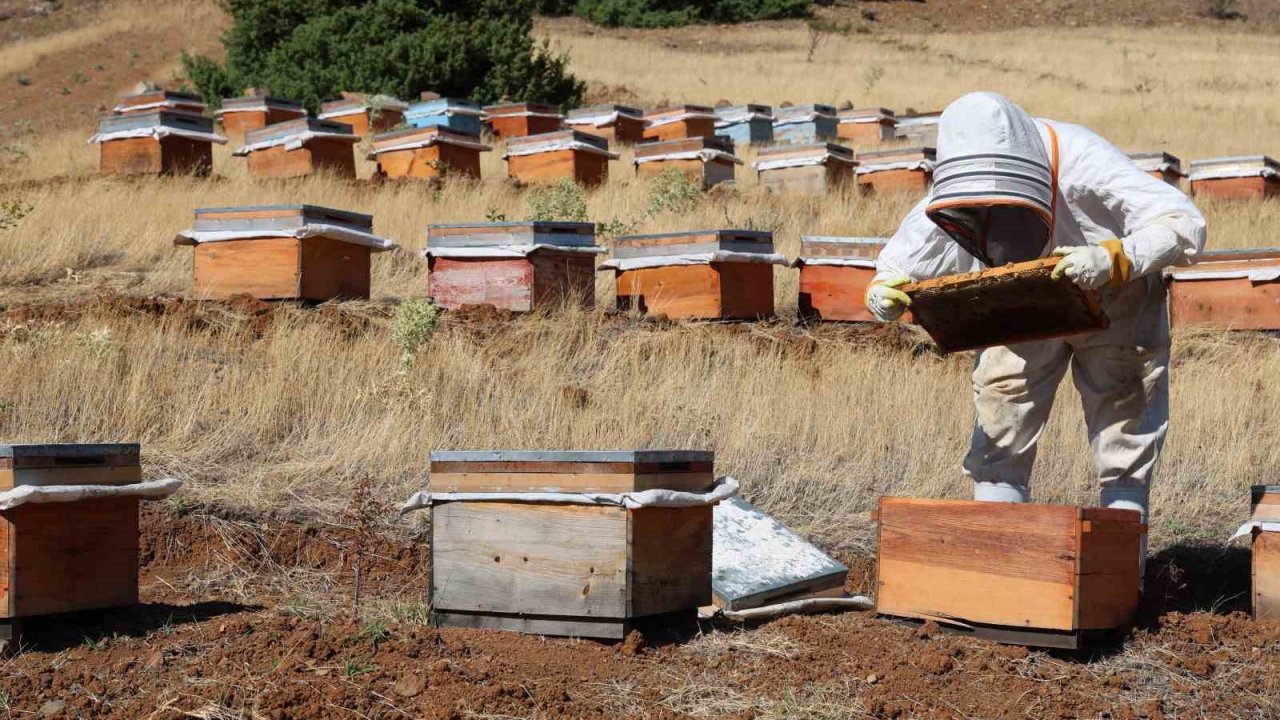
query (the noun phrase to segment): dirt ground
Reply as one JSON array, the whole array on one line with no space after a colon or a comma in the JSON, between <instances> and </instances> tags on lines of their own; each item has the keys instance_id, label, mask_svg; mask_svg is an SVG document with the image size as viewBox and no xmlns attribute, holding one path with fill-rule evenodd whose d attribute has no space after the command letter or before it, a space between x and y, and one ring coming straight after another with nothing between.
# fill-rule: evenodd
<instances>
[{"instance_id":1,"label":"dirt ground","mask_svg":"<svg viewBox=\"0 0 1280 720\"><path fill-rule=\"evenodd\" d=\"M341 527L158 506L143 512L141 606L30 622L27 649L0 665L0 700L9 717L72 718L405 718L523 717L1174 718L1275 717L1280 710L1280 623L1255 623L1241 612L1248 553L1184 548L1153 558L1142 624L1125 642L1081 654L1050 653L992 644L856 613L788 618L748 629L707 623L687 637L633 638L619 644L524 636L488 631L433 629L427 625L427 540L402 528L378 537L364 556L364 622L350 620L352 531ZM868 591L875 569L869 558L851 557L850 590Z\"/></svg>"}]
</instances>

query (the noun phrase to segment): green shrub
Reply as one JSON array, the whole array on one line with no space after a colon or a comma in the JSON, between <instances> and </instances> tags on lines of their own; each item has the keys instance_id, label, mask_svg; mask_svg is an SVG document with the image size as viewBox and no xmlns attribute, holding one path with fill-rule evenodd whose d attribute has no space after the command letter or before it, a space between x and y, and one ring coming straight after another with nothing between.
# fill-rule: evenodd
<instances>
[{"instance_id":1,"label":"green shrub","mask_svg":"<svg viewBox=\"0 0 1280 720\"><path fill-rule=\"evenodd\" d=\"M407 371L414 367L419 349L435 332L441 309L429 300L409 300L395 307L391 325L391 340L400 351L400 360L402 368Z\"/></svg>"},{"instance_id":2,"label":"green shrub","mask_svg":"<svg viewBox=\"0 0 1280 720\"><path fill-rule=\"evenodd\" d=\"M575 9L576 14L594 23L608 27L667 27L699 23L732 23L776 19L808 17L813 0L578 0ZM542 0L549 5L552 0Z\"/></svg>"},{"instance_id":3,"label":"green shrub","mask_svg":"<svg viewBox=\"0 0 1280 720\"><path fill-rule=\"evenodd\" d=\"M529 221L588 222L588 217L585 191L572 178L563 178L555 184L537 188L528 195Z\"/></svg>"},{"instance_id":4,"label":"green shrub","mask_svg":"<svg viewBox=\"0 0 1280 720\"><path fill-rule=\"evenodd\" d=\"M345 90L409 98L426 89L488 103L505 98L577 105L586 86L567 72L567 56L554 53L547 43L538 44L531 34L534 9L542 0L366 0L223 0L234 24L222 35L227 57L222 65L203 56L182 56L186 75L211 106L249 86L269 87L273 94L300 100L312 111Z\"/></svg>"},{"instance_id":5,"label":"green shrub","mask_svg":"<svg viewBox=\"0 0 1280 720\"><path fill-rule=\"evenodd\" d=\"M31 211L32 207L25 203L14 200L0 200L0 230L5 230L13 227Z\"/></svg>"}]
</instances>

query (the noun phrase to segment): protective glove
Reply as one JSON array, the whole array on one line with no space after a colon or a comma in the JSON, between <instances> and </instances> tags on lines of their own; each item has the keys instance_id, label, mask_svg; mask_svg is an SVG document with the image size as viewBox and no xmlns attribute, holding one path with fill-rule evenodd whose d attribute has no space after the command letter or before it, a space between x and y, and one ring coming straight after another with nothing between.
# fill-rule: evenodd
<instances>
[{"instance_id":1,"label":"protective glove","mask_svg":"<svg viewBox=\"0 0 1280 720\"><path fill-rule=\"evenodd\" d=\"M1064 275L1084 290L1095 290L1107 284L1122 285L1130 279L1132 263L1125 254L1120 240L1110 240L1095 246L1077 246L1056 248L1052 254L1063 256L1051 272L1051 277L1056 280Z\"/></svg>"},{"instance_id":2,"label":"protective glove","mask_svg":"<svg viewBox=\"0 0 1280 720\"><path fill-rule=\"evenodd\" d=\"M865 295L865 302L872 315L879 321L884 322L896 321L902 316L911 303L909 296L896 288L910 282L910 277L900 276L886 280L873 282L869 287Z\"/></svg>"}]
</instances>

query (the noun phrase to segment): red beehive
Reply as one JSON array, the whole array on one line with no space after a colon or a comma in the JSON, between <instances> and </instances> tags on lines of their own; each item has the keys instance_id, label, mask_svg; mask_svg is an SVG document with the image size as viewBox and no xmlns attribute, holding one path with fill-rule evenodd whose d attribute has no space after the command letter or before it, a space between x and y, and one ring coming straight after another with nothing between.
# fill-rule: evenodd
<instances>
[{"instance_id":1,"label":"red beehive","mask_svg":"<svg viewBox=\"0 0 1280 720\"><path fill-rule=\"evenodd\" d=\"M1280 330L1280 248L1255 248L1249 249L1206 252L1194 265L1166 270L1170 301L1170 321L1173 326L1204 325L1236 330Z\"/></svg>"},{"instance_id":2,"label":"red beehive","mask_svg":"<svg viewBox=\"0 0 1280 720\"><path fill-rule=\"evenodd\" d=\"M876 273L876 260L886 241L881 238L831 237L804 237L801 241L801 256L793 263L800 269L798 306L801 317L810 320L835 321L876 322L865 305L865 294ZM902 322L910 322L909 317L904 317Z\"/></svg>"},{"instance_id":3,"label":"red beehive","mask_svg":"<svg viewBox=\"0 0 1280 720\"><path fill-rule=\"evenodd\" d=\"M1192 195L1221 199L1262 200L1280 196L1280 163L1267 155L1230 157L1191 161L1191 180Z\"/></svg>"},{"instance_id":4,"label":"red beehive","mask_svg":"<svg viewBox=\"0 0 1280 720\"><path fill-rule=\"evenodd\" d=\"M325 170L341 177L355 178L354 145L359 142L359 137L353 133L351 125L314 118L300 118L295 120L268 126L246 133L244 145L235 151L234 155L247 157L249 168L253 175L263 178L282 178L306 176Z\"/></svg>"},{"instance_id":5,"label":"red beehive","mask_svg":"<svg viewBox=\"0 0 1280 720\"><path fill-rule=\"evenodd\" d=\"M237 143L242 143L246 132L270 125L306 117L307 113L301 104L295 101L263 96L249 96L225 99L217 115L228 138Z\"/></svg>"},{"instance_id":6,"label":"red beehive","mask_svg":"<svg viewBox=\"0 0 1280 720\"><path fill-rule=\"evenodd\" d=\"M564 125L571 129L580 130L604 138L610 142L622 144L634 144L642 141L645 123L642 110L620 105L597 105L589 107L570 110L564 121Z\"/></svg>"},{"instance_id":7,"label":"red beehive","mask_svg":"<svg viewBox=\"0 0 1280 720\"><path fill-rule=\"evenodd\" d=\"M931 185L936 155L933 147L918 147L857 154L859 165L856 171L858 184L879 192L902 192L925 193Z\"/></svg>"},{"instance_id":8,"label":"red beehive","mask_svg":"<svg viewBox=\"0 0 1280 720\"><path fill-rule=\"evenodd\" d=\"M645 124L643 139L647 141L664 141L702 137L711 138L715 136L715 126L716 116L712 108L698 105L682 105L647 111L644 116Z\"/></svg>"},{"instance_id":9,"label":"red beehive","mask_svg":"<svg viewBox=\"0 0 1280 720\"><path fill-rule=\"evenodd\" d=\"M366 157L377 162L376 176L391 179L415 178L424 179L438 178L447 174L456 174L479 180L481 175L480 153L492 150L474 136L454 131L442 126L425 126L376 135L373 140L373 148Z\"/></svg>"},{"instance_id":10,"label":"red beehive","mask_svg":"<svg viewBox=\"0 0 1280 720\"><path fill-rule=\"evenodd\" d=\"M545 134L510 138L506 144L506 158L509 178L524 183L544 183L569 178L585 186L602 185L608 178L608 164L610 160L618 159L619 155L608 150L608 140L575 130L561 130Z\"/></svg>"},{"instance_id":11,"label":"red beehive","mask_svg":"<svg viewBox=\"0 0 1280 720\"><path fill-rule=\"evenodd\" d=\"M543 103L530 103L526 102L484 106L484 122L499 139L506 140L513 138L546 134L556 132L562 128L563 117L557 106Z\"/></svg>"}]
</instances>

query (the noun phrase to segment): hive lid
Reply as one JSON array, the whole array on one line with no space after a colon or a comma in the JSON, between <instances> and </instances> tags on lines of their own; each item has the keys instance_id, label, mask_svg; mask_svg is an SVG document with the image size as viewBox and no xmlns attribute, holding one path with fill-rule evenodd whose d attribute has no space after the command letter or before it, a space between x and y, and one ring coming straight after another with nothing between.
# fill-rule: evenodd
<instances>
[{"instance_id":1,"label":"hive lid","mask_svg":"<svg viewBox=\"0 0 1280 720\"><path fill-rule=\"evenodd\" d=\"M816 117L829 117L833 119L837 117L837 110L833 106L821 104L802 104L776 108L773 113L775 123L795 122L812 120Z\"/></svg>"},{"instance_id":2,"label":"hive lid","mask_svg":"<svg viewBox=\"0 0 1280 720\"><path fill-rule=\"evenodd\" d=\"M559 106L553 104L533 102L521 102L519 103L507 103L484 106L483 111L487 117L535 115L560 116Z\"/></svg>"},{"instance_id":3,"label":"hive lid","mask_svg":"<svg viewBox=\"0 0 1280 720\"><path fill-rule=\"evenodd\" d=\"M167 90L153 90L121 97L114 112L131 112L157 108L189 108L197 112L201 112L208 107L201 97L193 94Z\"/></svg>"},{"instance_id":4,"label":"hive lid","mask_svg":"<svg viewBox=\"0 0 1280 720\"><path fill-rule=\"evenodd\" d=\"M774 252L773 234L769 232L741 230L698 230L671 233L619 236L614 239L613 256L618 259L712 253L720 251L742 253L770 254Z\"/></svg>"},{"instance_id":5,"label":"hive lid","mask_svg":"<svg viewBox=\"0 0 1280 720\"><path fill-rule=\"evenodd\" d=\"M936 150L932 147L912 147L868 152L862 152L856 155L863 166L900 162L921 161L936 161Z\"/></svg>"},{"instance_id":6,"label":"hive lid","mask_svg":"<svg viewBox=\"0 0 1280 720\"><path fill-rule=\"evenodd\" d=\"M348 136L354 141L359 141L350 124L310 117L304 117L251 130L245 133L245 145L249 146L286 140L309 133L322 133L326 135L339 135Z\"/></svg>"},{"instance_id":7,"label":"hive lid","mask_svg":"<svg viewBox=\"0 0 1280 720\"><path fill-rule=\"evenodd\" d=\"M1280 162L1266 155L1247 155L1193 160L1190 165L1194 169L1209 168L1221 165L1245 165L1280 169Z\"/></svg>"},{"instance_id":8,"label":"hive lid","mask_svg":"<svg viewBox=\"0 0 1280 720\"><path fill-rule=\"evenodd\" d=\"M428 226L427 248L459 247L489 247L519 245L546 245L570 247L595 247L595 224L586 223L535 221L511 222L448 224L433 224Z\"/></svg>"},{"instance_id":9,"label":"hive lid","mask_svg":"<svg viewBox=\"0 0 1280 720\"><path fill-rule=\"evenodd\" d=\"M942 111L932 111L928 112L922 112L895 116L897 124L900 128L927 125L933 125L939 122Z\"/></svg>"},{"instance_id":10,"label":"hive lid","mask_svg":"<svg viewBox=\"0 0 1280 720\"><path fill-rule=\"evenodd\" d=\"M807 257L836 257L866 259L875 260L887 242L886 238L851 237L831 236L803 236L801 240L801 254Z\"/></svg>"},{"instance_id":11,"label":"hive lid","mask_svg":"<svg viewBox=\"0 0 1280 720\"><path fill-rule=\"evenodd\" d=\"M350 93L348 97L322 103L319 119L327 119L331 117L347 115L375 108L379 110L388 110L398 112L404 112L408 107L408 103L386 95L368 95L361 93Z\"/></svg>"},{"instance_id":12,"label":"hive lid","mask_svg":"<svg viewBox=\"0 0 1280 720\"><path fill-rule=\"evenodd\" d=\"M761 104L742 104L715 108L713 113L721 120L735 122L750 120L752 116L763 116L770 117L774 114L772 106Z\"/></svg>"},{"instance_id":13,"label":"hive lid","mask_svg":"<svg viewBox=\"0 0 1280 720\"><path fill-rule=\"evenodd\" d=\"M705 463L714 461L714 452L689 450L574 450L540 451L511 450L483 450L479 451L431 451L429 458L431 463L503 462L522 463L554 462L559 463Z\"/></svg>"},{"instance_id":14,"label":"hive lid","mask_svg":"<svg viewBox=\"0 0 1280 720\"><path fill-rule=\"evenodd\" d=\"M481 116L483 112L479 103L466 99L444 98L439 98L414 103L408 106L405 112L406 118L415 118L432 116L444 114Z\"/></svg>"},{"instance_id":15,"label":"hive lid","mask_svg":"<svg viewBox=\"0 0 1280 720\"><path fill-rule=\"evenodd\" d=\"M1280 259L1280 247L1267 247L1265 248L1243 248L1206 251L1201 254L1194 265L1184 268L1178 268L1179 271L1186 270L1192 270L1202 263L1227 262L1237 262L1253 260L1271 260Z\"/></svg>"},{"instance_id":16,"label":"hive lid","mask_svg":"<svg viewBox=\"0 0 1280 720\"><path fill-rule=\"evenodd\" d=\"M302 104L298 101L268 96L259 96L251 95L240 97L223 99L220 113L259 110L265 108L284 111L290 111L306 115L306 111Z\"/></svg>"},{"instance_id":17,"label":"hive lid","mask_svg":"<svg viewBox=\"0 0 1280 720\"><path fill-rule=\"evenodd\" d=\"M810 157L831 157L849 162L854 162L854 153L852 149L844 146L832 143L811 143L813 144L777 145L761 149L757 157L762 161L774 161L793 158L797 160Z\"/></svg>"},{"instance_id":18,"label":"hive lid","mask_svg":"<svg viewBox=\"0 0 1280 720\"><path fill-rule=\"evenodd\" d=\"M139 456L141 446L137 443L47 443L45 444L0 444L0 458L20 459L25 458L57 458L80 459L108 455L126 455Z\"/></svg>"},{"instance_id":19,"label":"hive lid","mask_svg":"<svg viewBox=\"0 0 1280 720\"><path fill-rule=\"evenodd\" d=\"M478 135L468 133L437 125L430 125L418 128L411 128L376 134L373 138L374 154L400 148L418 147L436 143L459 145L482 151L490 151L490 147L481 143Z\"/></svg>"},{"instance_id":20,"label":"hive lid","mask_svg":"<svg viewBox=\"0 0 1280 720\"><path fill-rule=\"evenodd\" d=\"M571 124L575 124L579 122L592 120L601 117L615 115L624 116L639 119L643 117L644 111L635 107L613 104L600 104L570 110L566 116L566 121Z\"/></svg>"},{"instance_id":21,"label":"hive lid","mask_svg":"<svg viewBox=\"0 0 1280 720\"><path fill-rule=\"evenodd\" d=\"M841 122L874 122L890 120L895 120L895 111L885 108L862 108L860 109L848 109L839 111L838 116Z\"/></svg>"},{"instance_id":22,"label":"hive lid","mask_svg":"<svg viewBox=\"0 0 1280 720\"><path fill-rule=\"evenodd\" d=\"M713 108L700 105L685 104L649 109L644 112L645 119L650 120L671 116L681 116L688 115L713 117L715 113Z\"/></svg>"},{"instance_id":23,"label":"hive lid","mask_svg":"<svg viewBox=\"0 0 1280 720\"><path fill-rule=\"evenodd\" d=\"M508 138L506 145L508 154L526 154L545 151L549 152L564 149L590 149L609 154L609 144L607 139L599 136L573 129L562 129L554 132Z\"/></svg>"},{"instance_id":24,"label":"hive lid","mask_svg":"<svg viewBox=\"0 0 1280 720\"><path fill-rule=\"evenodd\" d=\"M202 232L265 230L283 230L318 224L340 226L363 232L371 232L374 218L370 215L305 204L288 205L238 206L229 207L199 208L195 211L194 231Z\"/></svg>"},{"instance_id":25,"label":"hive lid","mask_svg":"<svg viewBox=\"0 0 1280 720\"><path fill-rule=\"evenodd\" d=\"M656 450L608 451L448 451L430 453L433 492L504 493L624 493L658 489L698 492L709 490L714 484L714 453L701 451Z\"/></svg>"},{"instance_id":26,"label":"hive lid","mask_svg":"<svg viewBox=\"0 0 1280 720\"><path fill-rule=\"evenodd\" d=\"M638 159L657 156L665 156L673 154L706 150L732 154L734 150L734 142L726 136L717 136L708 137L703 136L662 141L643 142L635 147L635 157Z\"/></svg>"},{"instance_id":27,"label":"hive lid","mask_svg":"<svg viewBox=\"0 0 1280 720\"><path fill-rule=\"evenodd\" d=\"M213 118L177 110L154 110L146 112L131 114L107 115L99 117L98 134L117 133L132 130L140 130L148 128L165 128L209 134L213 132Z\"/></svg>"},{"instance_id":28,"label":"hive lid","mask_svg":"<svg viewBox=\"0 0 1280 720\"><path fill-rule=\"evenodd\" d=\"M1259 502L1264 495L1271 494L1280 495L1280 485L1255 485L1251 487L1251 501L1255 504Z\"/></svg>"}]
</instances>

